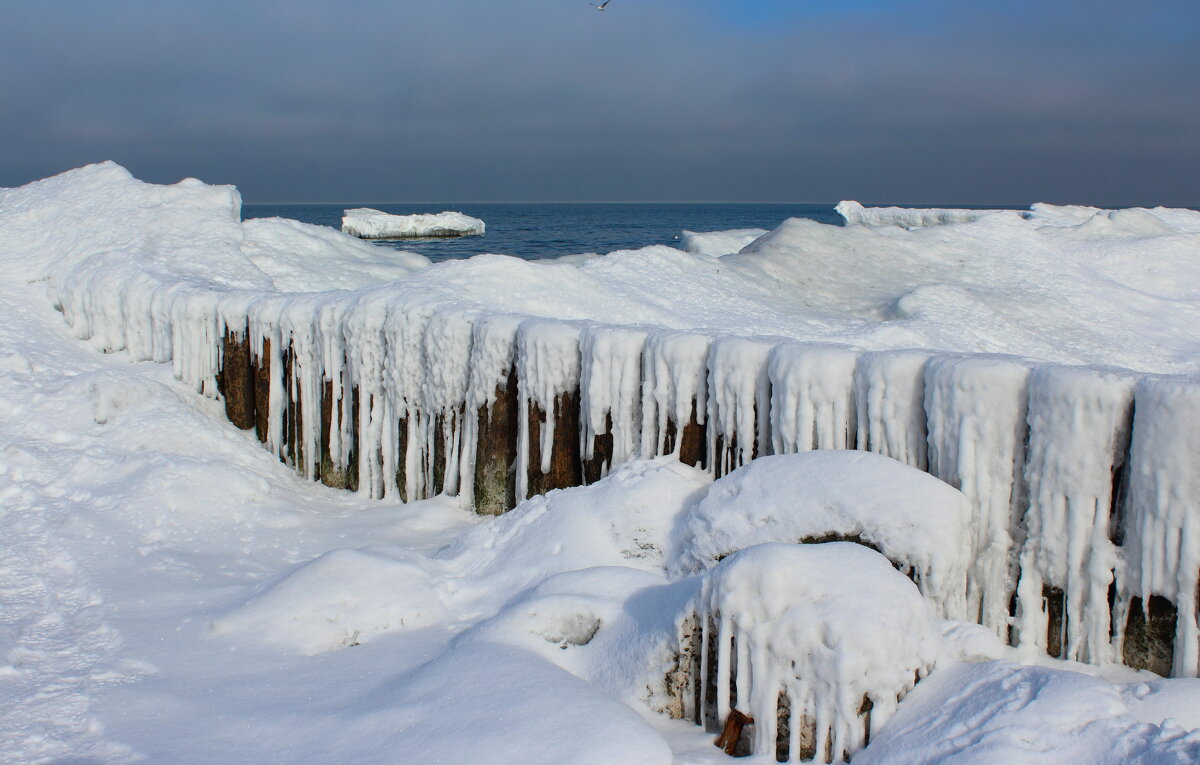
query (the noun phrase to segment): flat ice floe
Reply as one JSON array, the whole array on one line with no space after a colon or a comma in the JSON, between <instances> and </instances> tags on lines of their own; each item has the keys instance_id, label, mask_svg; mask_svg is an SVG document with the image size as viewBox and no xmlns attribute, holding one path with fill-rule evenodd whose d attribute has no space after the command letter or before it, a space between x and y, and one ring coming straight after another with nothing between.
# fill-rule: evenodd
<instances>
[{"instance_id":1,"label":"flat ice floe","mask_svg":"<svg viewBox=\"0 0 1200 765\"><path fill-rule=\"evenodd\" d=\"M1031 572L1067 579L1083 609L1067 641L1068 658L1090 658L1107 602L1092 569L1111 562L1111 548L1052 543L1060 523L1104 537L1109 530L1084 511L1105 506L1116 464L1108 451L1082 454L1074 441L1030 441L1031 466L1021 467L1005 450L1023 422L1069 423L1082 410L1101 414L1094 432L1117 441L1130 396L1192 412L1191 382L1200 370L1200 213L1036 206L928 219L922 212L849 220L843 228L795 219L721 257L657 246L567 262L532 263L496 254L432 266L422 257L378 250L333 230L278 220L240 222L237 190L189 180L169 187L144 184L111 163L0 191L0 761L229 763L436 760L566 763L721 762L702 729L656 714L666 707L679 621L701 592L704 575L671 567L672 554L690 544L715 554L782 534L824 527L851 536L895 492L896 523L872 542L917 568L1003 567L1018 549L1027 550ZM1019 762L1194 762L1200 759L1200 679L1166 680L1108 663L1099 668L1041 657L1002 645L993 629L949 621L936 668L903 701L854 761L931 762L957 757ZM463 402L487 406L509 364L521 363L531 395L544 404L573 382L587 381L584 432L593 437L610 422L622 461L594 484L531 498L497 520L471 516L452 496L407 503L392 480L405 455L398 418L407 413L405 437L431 444L474 420L453 418ZM355 454L383 501L308 483L262 448L253 433L234 430L215 401L193 395L211 370L223 322L252 318L259 341L288 339L306 388L359 383L362 406L341 411L332 446ZM1133 571L1137 586L1177 594L1195 585L1194 491L1187 479L1139 488L1132 517L1172 547L1138 549ZM757 436L754 408L778 403L761 444L743 445L751 469L716 478L670 458L639 459L665 450L671 423L685 423L700 398L717 402L712 413ZM1007 489L1036 469L1073 487L1069 503L1050 484L1035 484L1040 546L1019 547L999 498L969 522L976 548L988 551L967 563L942 535L958 525L963 494ZM827 449L854 436L901 461L858 471L851 455L782 458L836 462L750 486L755 445L780 451ZM1194 449L1169 449L1170 439L1192 439L1186 420L1139 409L1146 435L1134 445L1134 468L1183 476ZM694 539L726 496L760 494L762 506L785 508L757 529L753 511L731 502L727 544ZM924 428L924 370L931 355L1001 351L1017 356L972 362L940 361L928 378L936 402L934 443L910 440ZM1125 374L1085 369L1067 386L1038 370L1043 361L1172 373L1130 391ZM367 438L389 446L377 463L362 456ZM414 460L410 475L453 482ZM836 493L837 508L796 501ZM887 571L898 590L919 597L899 572ZM932 463L953 488L915 471ZM267 437L281 443L284 414ZM1027 410L1012 390L1030 386ZM707 364L728 361L710 382ZM312 400L304 421L321 421Z\"/></svg>"},{"instance_id":2,"label":"flat ice floe","mask_svg":"<svg viewBox=\"0 0 1200 765\"><path fill-rule=\"evenodd\" d=\"M364 239L387 239L449 237L483 235L485 231L484 221L456 212L448 211L437 214L422 214L402 215L390 214L370 208L345 209L342 225L342 232Z\"/></svg>"}]
</instances>

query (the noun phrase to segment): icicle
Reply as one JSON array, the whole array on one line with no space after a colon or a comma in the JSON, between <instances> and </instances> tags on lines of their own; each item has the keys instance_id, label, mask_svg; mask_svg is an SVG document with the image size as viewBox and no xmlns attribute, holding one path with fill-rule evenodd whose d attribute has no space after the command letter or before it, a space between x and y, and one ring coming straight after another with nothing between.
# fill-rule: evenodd
<instances>
[{"instance_id":1,"label":"icicle","mask_svg":"<svg viewBox=\"0 0 1200 765\"><path fill-rule=\"evenodd\" d=\"M1043 585L1058 587L1064 592L1062 658L1099 664L1114 660L1110 637L1109 589L1117 563L1117 550L1110 540L1109 520L1113 505L1114 479L1123 462L1129 435L1134 379L1129 375L1079 367L1044 366L1034 369L1029 378L1029 456L1025 470L1030 502L1025 517L1027 537L1021 556L1018 619L1020 645L1045 649L1047 645L1047 614L1043 606Z\"/></svg>"},{"instance_id":2,"label":"icicle","mask_svg":"<svg viewBox=\"0 0 1200 765\"><path fill-rule=\"evenodd\" d=\"M885 455L922 470L927 470L927 426L924 405L925 390L924 371L930 352L905 350L863 353L859 358L855 374L855 384L858 433L857 448Z\"/></svg>"},{"instance_id":3,"label":"icicle","mask_svg":"<svg viewBox=\"0 0 1200 765\"><path fill-rule=\"evenodd\" d=\"M1140 597L1147 612L1151 594L1170 600L1177 607L1172 677L1196 677L1200 672L1200 627L1197 622L1198 577L1200 573L1200 381L1189 377L1146 377L1135 388L1135 412L1131 450L1131 496L1124 537L1127 565L1124 597Z\"/></svg>"},{"instance_id":4,"label":"icicle","mask_svg":"<svg viewBox=\"0 0 1200 765\"><path fill-rule=\"evenodd\" d=\"M641 457L647 459L666 453L668 434L672 426L676 434L671 453L679 457L683 442L682 430L690 421L694 411L698 424L706 423L707 403L707 364L712 338L707 335L669 331L653 331L648 336L643 354L642 389Z\"/></svg>"},{"instance_id":5,"label":"icicle","mask_svg":"<svg viewBox=\"0 0 1200 765\"><path fill-rule=\"evenodd\" d=\"M460 446L464 407L471 375L472 339L477 314L473 311L455 309L436 312L430 319L424 332L424 355L427 371L424 381L424 406L429 415L442 423L441 443L438 447L444 465L442 492L453 496L458 493L460 477Z\"/></svg>"},{"instance_id":6,"label":"icicle","mask_svg":"<svg viewBox=\"0 0 1200 765\"><path fill-rule=\"evenodd\" d=\"M769 427L770 385L767 370L768 357L778 340L727 336L718 338L712 344L708 359L709 381L709 469L722 476L758 456L768 454L771 448Z\"/></svg>"},{"instance_id":7,"label":"icicle","mask_svg":"<svg viewBox=\"0 0 1200 765\"><path fill-rule=\"evenodd\" d=\"M720 726L732 711L731 684L736 684L736 709L755 718L753 753L764 757L776 754L778 704L781 691L789 701L789 761L801 760L802 727L814 723L816 760L823 761L828 747L836 760L862 747L865 730L860 710L864 697L873 701L872 725L883 725L895 709L895 700L913 688L916 676L931 669L940 651L939 629L914 585L875 551L849 542L813 545L763 544L734 553L706 575L689 611L704 626L712 619L718 624L716 667L710 666L706 639L691 650L700 650L701 721L706 719L714 701L703 694L710 676L716 681L715 720ZM736 642L736 662L731 646Z\"/></svg>"},{"instance_id":8,"label":"icicle","mask_svg":"<svg viewBox=\"0 0 1200 765\"><path fill-rule=\"evenodd\" d=\"M395 464L395 446L383 437L385 428L395 436L395 423L387 424L385 415L389 415L385 393L390 387L388 376L389 346L395 345L395 328L391 327L393 337L388 337L389 303L385 296L374 292L362 296L347 312L345 318L346 365L350 391L357 389L357 421L354 425L358 435L358 492L373 497L383 496L393 481L385 479L383 466L385 442L390 463Z\"/></svg>"},{"instance_id":9,"label":"icicle","mask_svg":"<svg viewBox=\"0 0 1200 765\"><path fill-rule=\"evenodd\" d=\"M507 388L509 376L516 364L516 335L523 317L503 314L485 314L475 320L472 333L469 382L466 395L466 413L462 440L463 452L460 471L462 504L469 506L479 501L488 506L475 508L484 513L497 513L506 510L507 488L511 467L507 455L499 453L479 455L478 451L482 434L480 416L487 418L483 428L488 428L497 391ZM482 458L485 483L498 485L477 486L476 473ZM477 501L476 494L481 490L487 496ZM509 436L514 445L518 437L514 433Z\"/></svg>"},{"instance_id":10,"label":"icicle","mask_svg":"<svg viewBox=\"0 0 1200 765\"><path fill-rule=\"evenodd\" d=\"M639 442L640 395L643 351L649 333L645 329L626 327L588 326L581 335L581 451L585 459L592 460L596 436L610 433L609 423L611 419L612 450L611 462L602 469L601 474L634 458Z\"/></svg>"},{"instance_id":11,"label":"icicle","mask_svg":"<svg viewBox=\"0 0 1200 765\"><path fill-rule=\"evenodd\" d=\"M396 301L389 303L383 326L383 336L386 354L384 362L383 389L377 393L382 403L377 409L381 421L379 431L380 476L384 496L389 496L397 489L397 473L403 463L404 487L403 500L409 502L430 497L433 481L433 444L435 417L425 406L426 381L431 365L425 354L425 332L433 310L427 307L409 308ZM398 454L400 439L399 429L402 420L406 429L405 454Z\"/></svg>"},{"instance_id":12,"label":"icicle","mask_svg":"<svg viewBox=\"0 0 1200 765\"><path fill-rule=\"evenodd\" d=\"M778 454L823 449L853 449L856 437L854 379L858 353L848 347L786 343L772 349L768 362L768 375L770 382L770 419L773 451Z\"/></svg>"},{"instance_id":13,"label":"icicle","mask_svg":"<svg viewBox=\"0 0 1200 765\"><path fill-rule=\"evenodd\" d=\"M928 420L930 473L961 490L977 509L972 526L973 569L968 579L968 604L983 625L1005 638L1009 622L1009 603L1016 579L1016 551L1021 543L1022 478L1025 458L1027 365L1012 357L984 356L931 358L926 367L926 408Z\"/></svg>"}]
</instances>

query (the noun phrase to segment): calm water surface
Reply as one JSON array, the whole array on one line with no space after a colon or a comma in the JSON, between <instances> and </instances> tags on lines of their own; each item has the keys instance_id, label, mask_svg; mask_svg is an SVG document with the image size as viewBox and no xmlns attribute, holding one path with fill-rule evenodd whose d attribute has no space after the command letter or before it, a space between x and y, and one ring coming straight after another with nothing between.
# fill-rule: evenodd
<instances>
[{"instance_id":1,"label":"calm water surface","mask_svg":"<svg viewBox=\"0 0 1200 765\"><path fill-rule=\"evenodd\" d=\"M552 203L530 204L500 203L424 204L264 205L245 204L242 218L279 216L340 229L343 210L363 205L394 214L434 213L452 209L485 221L485 236L437 240L403 240L376 243L382 246L417 252L435 261L468 257L487 252L533 259L581 253L606 253L623 249L634 249L654 244L677 245L681 230L712 231L745 228L773 229L788 217L804 217L827 223L841 224L841 217L834 212L833 205L791 204L694 204Z\"/></svg>"}]
</instances>

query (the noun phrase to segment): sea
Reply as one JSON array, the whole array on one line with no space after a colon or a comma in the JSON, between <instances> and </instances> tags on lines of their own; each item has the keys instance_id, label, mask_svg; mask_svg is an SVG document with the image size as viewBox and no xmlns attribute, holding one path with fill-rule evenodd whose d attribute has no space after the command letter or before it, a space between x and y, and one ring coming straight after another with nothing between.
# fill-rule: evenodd
<instances>
[{"instance_id":1,"label":"sea","mask_svg":"<svg viewBox=\"0 0 1200 765\"><path fill-rule=\"evenodd\" d=\"M343 211L355 207L369 207L393 214L435 213L452 210L481 219L487 224L484 236L441 239L376 241L376 245L420 253L433 261L467 258L482 253L504 254L530 260L586 253L606 253L658 244L678 246L680 233L685 230L700 232L750 228L772 229L788 218L799 217L837 225L843 221L831 204L677 203L475 203L369 204L333 204L243 205L243 218L282 217L340 229Z\"/></svg>"}]
</instances>

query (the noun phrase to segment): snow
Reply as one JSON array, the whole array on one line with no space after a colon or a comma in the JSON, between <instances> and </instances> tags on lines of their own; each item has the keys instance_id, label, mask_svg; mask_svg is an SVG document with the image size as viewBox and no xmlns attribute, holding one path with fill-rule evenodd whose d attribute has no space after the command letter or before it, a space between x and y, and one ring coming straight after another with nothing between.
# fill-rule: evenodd
<instances>
[{"instance_id":1,"label":"snow","mask_svg":"<svg viewBox=\"0 0 1200 765\"><path fill-rule=\"evenodd\" d=\"M388 239L484 235L485 222L452 210L436 214L394 215L370 208L345 209L342 221L342 232L364 239Z\"/></svg>"},{"instance_id":2,"label":"snow","mask_svg":"<svg viewBox=\"0 0 1200 765\"><path fill-rule=\"evenodd\" d=\"M708 647L711 633L716 632L716 720L725 721L734 705L730 686L736 686L736 707L755 720L753 752L770 756L776 752L777 710L781 694L788 699L789 760L800 761L805 727L811 726L815 734L811 746L821 760L828 747L836 760L863 747L870 731L885 724L914 683L931 670L939 653L939 633L918 590L880 555L858 544L844 542L813 545L763 544L733 554L705 576L694 607L703 633L698 645ZM711 651L702 651L699 676L704 679L713 671ZM865 726L859 716L866 698L873 703Z\"/></svg>"},{"instance_id":3,"label":"snow","mask_svg":"<svg viewBox=\"0 0 1200 765\"><path fill-rule=\"evenodd\" d=\"M732 552L761 543L813 541L832 537L860 540L876 548L903 572L911 571L922 591L942 616L965 618L966 573L971 560L968 544L971 506L960 492L927 474L886 457L865 452L824 450L799 454L762 457L720 479L681 520L682 535L670 561L670 570L678 576L706 570Z\"/></svg>"},{"instance_id":4,"label":"snow","mask_svg":"<svg viewBox=\"0 0 1200 765\"><path fill-rule=\"evenodd\" d=\"M1200 733L1190 733L1178 725L1141 724L1130 711L1119 690L1107 682L1078 673L997 661L944 667L915 688L892 721L854 763L1008 763L1123 765L1127 763L1193 763L1200 757Z\"/></svg>"},{"instance_id":5,"label":"snow","mask_svg":"<svg viewBox=\"0 0 1200 765\"><path fill-rule=\"evenodd\" d=\"M695 232L684 230L680 236L681 249L689 252L719 257L723 255L737 253L754 241L769 232L765 229L736 229L727 231Z\"/></svg>"},{"instance_id":6,"label":"snow","mask_svg":"<svg viewBox=\"0 0 1200 765\"><path fill-rule=\"evenodd\" d=\"M280 218L240 222L238 191L193 180L158 187L104 162L0 193L0 508L0 762L390 762L394 761L711 762L723 757L699 727L665 719L678 624L708 581L710 597L741 591L707 580L717 556L760 543L856 529L917 578L919 590L872 551L861 568L887 574L893 605L924 596L932 614L983 620L944 623L945 650L910 654L937 664L854 760L1196 761L1195 679L1196 469L1200 214L1184 210L1109 211L1036 205L1026 213L973 211L941 220L897 212L887 225L828 226L794 219L722 256L659 246L552 263L492 255L438 264ZM583 403L582 450L607 430L614 452L599 483L532 498L496 520L469 514L477 408L491 405L516 368L524 402L550 412L542 438L552 438L554 398L577 389ZM1067 591L1066 657L1100 663L1120 653L1102 637L1109 578L1117 585L1116 622L1132 598L1160 594L1180 606L1175 679L1051 659L1029 647L1042 641L1039 580ZM255 355L270 341L266 445L226 421L214 378L226 332L246 333ZM694 417L725 450L703 470L680 464L666 434ZM320 457L359 474L358 495L313 483ZM911 641L849 641L863 656L926 645L910 624ZM328 452L322 455L318 387L334 392ZM777 600L740 598L756 625L795 624L764 612ZM793 583L766 565L754 575L788 604ZM1007 611L1017 563L1030 567L1014 625ZM1128 488L1110 517L1113 469L1128 473ZM301 431L289 446L289 403L301 413ZM998 639L1012 625L1025 645L1007 650ZM1015 524L1014 498L1029 505L1027 529ZM449 458L437 477L429 455L440 448ZM761 507L782 508L759 528Z\"/></svg>"}]
</instances>

